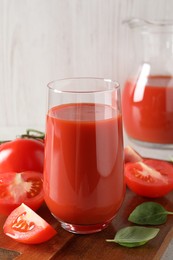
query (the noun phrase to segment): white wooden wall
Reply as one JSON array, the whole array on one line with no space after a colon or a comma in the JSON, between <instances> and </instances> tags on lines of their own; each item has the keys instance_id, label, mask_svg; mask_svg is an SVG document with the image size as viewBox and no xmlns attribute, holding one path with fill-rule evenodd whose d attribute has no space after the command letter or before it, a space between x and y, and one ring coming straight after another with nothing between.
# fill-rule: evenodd
<instances>
[{"instance_id":1,"label":"white wooden wall","mask_svg":"<svg viewBox=\"0 0 173 260\"><path fill-rule=\"evenodd\" d=\"M118 80L121 83L128 69L128 44L129 46L128 30L121 22L128 17L140 17L148 19L173 19L173 0L61 0L0 0L0 139L13 134L19 134L18 130L33 127L39 129L44 129L46 108L46 86L49 81L60 78L76 76L85 76L108 77Z\"/></svg>"}]
</instances>

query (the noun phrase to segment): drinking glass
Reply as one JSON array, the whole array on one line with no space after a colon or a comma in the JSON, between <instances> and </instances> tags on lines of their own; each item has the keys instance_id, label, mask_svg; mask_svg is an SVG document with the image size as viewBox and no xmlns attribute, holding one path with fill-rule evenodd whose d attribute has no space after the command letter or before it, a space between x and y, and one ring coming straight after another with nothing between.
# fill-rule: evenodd
<instances>
[{"instance_id":1,"label":"drinking glass","mask_svg":"<svg viewBox=\"0 0 173 260\"><path fill-rule=\"evenodd\" d=\"M53 216L60 222L62 227L67 230L74 233L84 234L97 232L107 227L115 216L123 201L125 190L123 174L123 144L122 121L120 94L120 87L118 83L108 79L90 78L73 78L69 79L62 79L48 83L48 108L46 126L45 153L44 176L44 185L45 201Z\"/></svg>"}]
</instances>

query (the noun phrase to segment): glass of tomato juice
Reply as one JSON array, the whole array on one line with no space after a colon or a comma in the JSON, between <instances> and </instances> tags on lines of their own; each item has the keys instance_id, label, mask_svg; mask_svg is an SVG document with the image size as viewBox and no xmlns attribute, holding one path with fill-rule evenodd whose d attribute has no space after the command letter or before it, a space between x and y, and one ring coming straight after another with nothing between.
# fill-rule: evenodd
<instances>
[{"instance_id":1,"label":"glass of tomato juice","mask_svg":"<svg viewBox=\"0 0 173 260\"><path fill-rule=\"evenodd\" d=\"M44 185L45 201L53 216L60 222L62 227L67 230L74 233L83 234L98 232L107 227L115 216L123 201L125 190L123 171L123 144L122 121L120 95L120 87L118 83L108 79L90 78L73 78L54 81L48 84L48 107L46 127L44 175Z\"/></svg>"}]
</instances>

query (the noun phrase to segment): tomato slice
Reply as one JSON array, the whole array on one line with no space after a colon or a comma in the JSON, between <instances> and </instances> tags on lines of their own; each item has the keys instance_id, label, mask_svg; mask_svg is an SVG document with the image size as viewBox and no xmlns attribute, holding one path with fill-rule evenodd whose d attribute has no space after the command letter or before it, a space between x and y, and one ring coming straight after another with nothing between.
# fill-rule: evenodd
<instances>
[{"instance_id":1,"label":"tomato slice","mask_svg":"<svg viewBox=\"0 0 173 260\"><path fill-rule=\"evenodd\" d=\"M43 202L44 198L43 193L43 176L41 173L30 171L25 171L27 172L17 173L13 172L7 173L0 173L0 213L5 215L9 215L8 214L22 203L24 203L34 210L36 210L40 207Z\"/></svg>"},{"instance_id":2,"label":"tomato slice","mask_svg":"<svg viewBox=\"0 0 173 260\"><path fill-rule=\"evenodd\" d=\"M134 162L143 161L143 159L140 154L135 151L132 147L128 146L127 145L124 149L124 151L125 163L130 162Z\"/></svg>"},{"instance_id":3,"label":"tomato slice","mask_svg":"<svg viewBox=\"0 0 173 260\"><path fill-rule=\"evenodd\" d=\"M11 213L6 220L3 229L5 234L19 242L29 244L36 244L44 242L48 240L54 236L57 232L55 229L36 213L31 209L23 203L13 211Z\"/></svg>"},{"instance_id":4,"label":"tomato slice","mask_svg":"<svg viewBox=\"0 0 173 260\"><path fill-rule=\"evenodd\" d=\"M173 190L173 165L170 163L165 161L154 159L143 159L143 161L132 163L126 163L125 166L125 178L127 186L134 192L139 195L151 198L155 198L164 196L172 190Z\"/></svg>"}]
</instances>

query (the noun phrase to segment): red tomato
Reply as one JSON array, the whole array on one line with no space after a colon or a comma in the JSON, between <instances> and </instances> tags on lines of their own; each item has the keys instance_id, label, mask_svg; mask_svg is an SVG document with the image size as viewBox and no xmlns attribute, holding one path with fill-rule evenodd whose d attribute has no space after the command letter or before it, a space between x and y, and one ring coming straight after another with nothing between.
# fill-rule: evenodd
<instances>
[{"instance_id":1,"label":"red tomato","mask_svg":"<svg viewBox=\"0 0 173 260\"><path fill-rule=\"evenodd\" d=\"M17 172L30 171L43 172L44 149L44 144L38 140L30 139L22 139L18 138L20 139L16 139L13 141L7 142L0 145L0 173L11 172Z\"/></svg>"},{"instance_id":2,"label":"red tomato","mask_svg":"<svg viewBox=\"0 0 173 260\"><path fill-rule=\"evenodd\" d=\"M24 203L30 207L34 210L36 210L40 207L43 202L43 175L40 173L28 171L26 172L18 173L12 172L4 174L5 173L0 173L0 213L5 215L9 215L8 214L22 203Z\"/></svg>"},{"instance_id":3,"label":"red tomato","mask_svg":"<svg viewBox=\"0 0 173 260\"><path fill-rule=\"evenodd\" d=\"M151 198L155 198L164 196L172 190L173 190L173 165L167 162L161 160L151 159L143 159L143 162L127 163L125 165L125 177L127 186L134 192L139 195Z\"/></svg>"},{"instance_id":4,"label":"red tomato","mask_svg":"<svg viewBox=\"0 0 173 260\"><path fill-rule=\"evenodd\" d=\"M125 163L130 162L135 162L142 161L143 159L140 154L135 151L132 147L128 146L127 145L124 149L124 151Z\"/></svg>"},{"instance_id":5,"label":"red tomato","mask_svg":"<svg viewBox=\"0 0 173 260\"><path fill-rule=\"evenodd\" d=\"M5 234L19 242L29 244L36 244L44 242L48 240L54 236L57 233L55 229L50 225L42 218L32 210L24 204L22 204L12 212L8 217L5 222L3 229Z\"/></svg>"}]
</instances>

